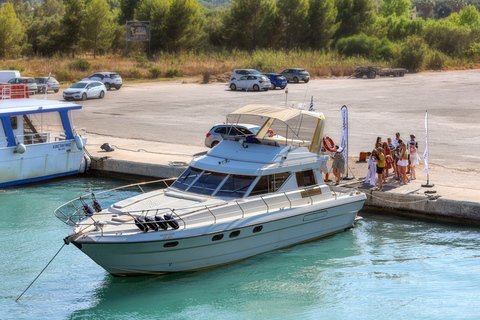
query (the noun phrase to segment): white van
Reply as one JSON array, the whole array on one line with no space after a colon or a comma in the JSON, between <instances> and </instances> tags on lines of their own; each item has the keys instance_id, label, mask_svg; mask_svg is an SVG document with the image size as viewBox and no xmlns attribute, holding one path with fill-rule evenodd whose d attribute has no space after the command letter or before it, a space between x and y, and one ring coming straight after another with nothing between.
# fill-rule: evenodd
<instances>
[{"instance_id":1,"label":"white van","mask_svg":"<svg viewBox=\"0 0 480 320\"><path fill-rule=\"evenodd\" d=\"M15 78L21 77L20 72L16 70L3 70L1 71L0 72L0 83L8 83L9 80Z\"/></svg>"}]
</instances>

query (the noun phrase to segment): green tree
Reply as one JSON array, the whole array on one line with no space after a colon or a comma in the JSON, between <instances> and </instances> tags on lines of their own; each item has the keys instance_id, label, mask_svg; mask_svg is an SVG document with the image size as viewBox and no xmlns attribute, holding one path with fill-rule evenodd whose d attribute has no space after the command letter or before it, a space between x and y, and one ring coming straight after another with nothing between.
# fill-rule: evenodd
<instances>
[{"instance_id":1,"label":"green tree","mask_svg":"<svg viewBox=\"0 0 480 320\"><path fill-rule=\"evenodd\" d=\"M151 48L154 50L160 50L165 48L166 34L165 30L166 20L170 4L168 0L141 0L138 7L135 11L135 15L134 16L136 20L146 21L150 21L151 43Z\"/></svg>"},{"instance_id":2,"label":"green tree","mask_svg":"<svg viewBox=\"0 0 480 320\"><path fill-rule=\"evenodd\" d=\"M408 16L410 10L412 6L410 0L382 0L379 8L378 11L379 16L386 17L393 16L391 15L396 15L397 17Z\"/></svg>"},{"instance_id":3,"label":"green tree","mask_svg":"<svg viewBox=\"0 0 480 320\"><path fill-rule=\"evenodd\" d=\"M24 29L22 25L15 12L14 8L12 4L7 2L0 9L0 48L1 56L5 58L9 56L18 54L20 51L25 40L25 34Z\"/></svg>"},{"instance_id":4,"label":"green tree","mask_svg":"<svg viewBox=\"0 0 480 320\"><path fill-rule=\"evenodd\" d=\"M252 50L258 48L264 48L271 44L271 38L274 34L273 29L276 23L276 2L273 0L235 0L231 2L232 8L224 15L223 20L224 27L223 32L226 42L230 47L234 47L242 49Z\"/></svg>"},{"instance_id":5,"label":"green tree","mask_svg":"<svg viewBox=\"0 0 480 320\"><path fill-rule=\"evenodd\" d=\"M197 0L170 0L172 1L169 8L165 23L166 45L166 49L173 51L187 50L199 47L202 45L206 35L204 32L205 18L202 7L200 5Z\"/></svg>"},{"instance_id":6,"label":"green tree","mask_svg":"<svg viewBox=\"0 0 480 320\"><path fill-rule=\"evenodd\" d=\"M329 47L333 41L332 39L335 33L340 26L340 22L336 22L338 11L335 5L335 0L310 0L308 17L309 27L307 38L309 46L314 49L321 49Z\"/></svg>"},{"instance_id":7,"label":"green tree","mask_svg":"<svg viewBox=\"0 0 480 320\"><path fill-rule=\"evenodd\" d=\"M112 14L106 0L92 0L86 5L85 18L83 21L83 40L84 48L88 50L93 49L95 59L98 50L105 51L109 49L112 44L115 27Z\"/></svg>"},{"instance_id":8,"label":"green tree","mask_svg":"<svg viewBox=\"0 0 480 320\"><path fill-rule=\"evenodd\" d=\"M463 10L459 12L458 19L458 25L461 26L466 27L472 30L480 28L480 14L477 10L473 5L470 5Z\"/></svg>"},{"instance_id":9,"label":"green tree","mask_svg":"<svg viewBox=\"0 0 480 320\"><path fill-rule=\"evenodd\" d=\"M84 0L64 0L65 6L65 14L62 20L62 28L63 32L62 36L63 40L62 45L62 51L70 53L74 56L76 51L80 48L80 44L82 39L82 22L85 17L85 4Z\"/></svg>"},{"instance_id":10,"label":"green tree","mask_svg":"<svg viewBox=\"0 0 480 320\"><path fill-rule=\"evenodd\" d=\"M280 30L278 30L282 36L282 44L285 48L290 49L297 47L305 41L306 35L308 28L308 15L309 5L308 0L278 0L277 7L278 5L278 14L280 18Z\"/></svg>"},{"instance_id":11,"label":"green tree","mask_svg":"<svg viewBox=\"0 0 480 320\"><path fill-rule=\"evenodd\" d=\"M140 0L120 0L120 6L119 23L125 25L126 21L130 21L134 20L134 18L135 12L142 1Z\"/></svg>"},{"instance_id":12,"label":"green tree","mask_svg":"<svg viewBox=\"0 0 480 320\"><path fill-rule=\"evenodd\" d=\"M336 4L338 11L338 13L336 22L340 24L335 36L336 39L351 36L365 31L375 23L375 17L374 0L336 0Z\"/></svg>"},{"instance_id":13,"label":"green tree","mask_svg":"<svg viewBox=\"0 0 480 320\"><path fill-rule=\"evenodd\" d=\"M436 4L433 0L422 0L416 4L417 7L420 11L425 19L428 19L431 15Z\"/></svg>"}]
</instances>

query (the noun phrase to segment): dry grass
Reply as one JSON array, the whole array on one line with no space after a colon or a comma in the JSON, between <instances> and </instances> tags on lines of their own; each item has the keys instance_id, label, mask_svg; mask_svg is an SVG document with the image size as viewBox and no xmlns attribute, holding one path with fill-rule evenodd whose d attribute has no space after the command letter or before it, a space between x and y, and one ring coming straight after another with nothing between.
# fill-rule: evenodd
<instances>
[{"instance_id":1,"label":"dry grass","mask_svg":"<svg viewBox=\"0 0 480 320\"><path fill-rule=\"evenodd\" d=\"M154 67L159 68L161 72L160 77L165 77L169 70L178 69L178 77L197 77L201 80L206 73L211 76L210 81L220 81L224 79L223 75L231 73L234 69L243 68L253 68L263 72L279 72L289 67L302 67L308 70L313 77L350 76L358 65L375 65L383 67L388 67L384 61L370 61L361 57L354 57L346 58L333 53L327 53L316 51L288 51L260 50L250 52L234 50L230 51L205 53L199 52L187 52L176 54L158 53L148 60L145 56L127 57L119 55L111 55L99 56L95 59L89 55L78 56L74 59L61 56L55 56L51 58L34 57L3 61L2 69L9 69L13 67L20 70L23 76L46 76L50 73L63 83L75 82L95 72L102 71L109 71L118 72L125 80L142 79L153 79L154 75L148 70ZM445 65L445 69L467 69L479 66L465 61L454 61L450 60ZM90 69L83 71L72 69L71 64L77 59L82 59L90 62Z\"/></svg>"}]
</instances>

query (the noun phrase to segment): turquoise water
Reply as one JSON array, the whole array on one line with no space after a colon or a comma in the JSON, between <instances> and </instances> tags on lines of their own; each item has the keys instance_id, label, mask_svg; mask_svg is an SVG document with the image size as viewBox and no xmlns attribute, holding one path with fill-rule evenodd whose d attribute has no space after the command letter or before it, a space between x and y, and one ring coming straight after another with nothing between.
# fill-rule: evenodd
<instances>
[{"instance_id":1,"label":"turquoise water","mask_svg":"<svg viewBox=\"0 0 480 320\"><path fill-rule=\"evenodd\" d=\"M450 319L480 319L480 228L434 223L384 214L362 212L363 219L355 229L321 240L257 256L241 262L200 272L130 278L113 278L72 245L65 246L51 264L19 301L15 301L62 246L69 227L53 216L53 210L61 204L84 193L122 185L127 182L100 178L77 178L0 191L0 319Z\"/></svg>"}]
</instances>

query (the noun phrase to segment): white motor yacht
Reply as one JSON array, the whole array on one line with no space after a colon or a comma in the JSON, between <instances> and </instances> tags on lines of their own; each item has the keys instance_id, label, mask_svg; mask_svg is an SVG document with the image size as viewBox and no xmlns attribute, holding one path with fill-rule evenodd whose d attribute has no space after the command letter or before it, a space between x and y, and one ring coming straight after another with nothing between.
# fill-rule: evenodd
<instances>
[{"instance_id":1,"label":"white motor yacht","mask_svg":"<svg viewBox=\"0 0 480 320\"><path fill-rule=\"evenodd\" d=\"M268 105L247 105L234 112L230 116L256 116L266 120L256 137L227 137L204 155L193 159L186 170L173 183L164 181L166 186L147 192L148 184L139 184L83 196L68 202L55 210L56 216L73 227L64 242L72 243L113 276L128 276L197 270L234 262L269 251L290 246L337 233L352 227L358 211L362 208L366 198L365 194L351 188L335 187L325 184L319 169L322 162L330 159L329 155L320 154L325 119L322 113ZM302 140L295 133L299 130L291 129L292 136L279 139L267 134L274 123L286 123L293 118L297 124L302 117L313 117L317 124L311 141ZM108 194L114 195L118 202L112 202ZM133 193L131 188L137 188L141 192Z\"/></svg>"}]
</instances>

